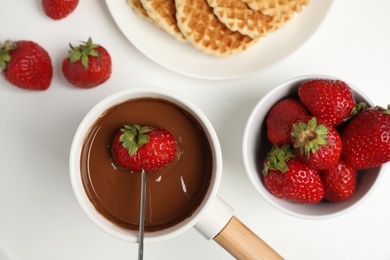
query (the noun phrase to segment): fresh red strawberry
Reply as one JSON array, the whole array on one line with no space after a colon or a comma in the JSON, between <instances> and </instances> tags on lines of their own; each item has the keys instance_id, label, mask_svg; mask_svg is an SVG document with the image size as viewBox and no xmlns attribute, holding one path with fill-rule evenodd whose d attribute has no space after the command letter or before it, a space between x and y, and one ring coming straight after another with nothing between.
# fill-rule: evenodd
<instances>
[{"instance_id":1,"label":"fresh red strawberry","mask_svg":"<svg viewBox=\"0 0 390 260\"><path fill-rule=\"evenodd\" d=\"M53 74L53 70L51 60L49 55L45 49L33 41L17 41L13 42L8 40L4 44L0 44L0 66L2 70L2 73L7 81L20 88L32 90L46 90L50 86Z\"/></svg>"},{"instance_id":2,"label":"fresh red strawberry","mask_svg":"<svg viewBox=\"0 0 390 260\"><path fill-rule=\"evenodd\" d=\"M54 20L58 20L62 19L66 17L75 10L78 4L79 0L42 0L41 4L46 15Z\"/></svg>"},{"instance_id":3,"label":"fresh red strawberry","mask_svg":"<svg viewBox=\"0 0 390 260\"><path fill-rule=\"evenodd\" d=\"M301 101L313 115L322 120L329 123L334 126L338 125L343 122L344 119L349 117L353 111L353 108L357 105L351 88L344 82L339 80L319 79L313 79L302 83L299 87L298 94Z\"/></svg>"},{"instance_id":4,"label":"fresh red strawberry","mask_svg":"<svg viewBox=\"0 0 390 260\"><path fill-rule=\"evenodd\" d=\"M299 119L305 118L310 115L306 109L299 100L292 98L286 98L281 100L272 106L267 116L266 122L267 132L267 136L270 142L279 146L290 143L290 138L292 125Z\"/></svg>"},{"instance_id":5,"label":"fresh red strawberry","mask_svg":"<svg viewBox=\"0 0 390 260\"><path fill-rule=\"evenodd\" d=\"M269 192L279 198L304 204L311 204L320 202L324 196L324 188L317 170L305 164L297 157L295 157L294 150L289 145L285 145L280 148L275 146L269 154L268 154L264 164L264 168L263 172L264 176L264 183Z\"/></svg>"},{"instance_id":6,"label":"fresh red strawberry","mask_svg":"<svg viewBox=\"0 0 390 260\"><path fill-rule=\"evenodd\" d=\"M314 117L306 120L299 120L297 123L293 124L293 128L291 134L291 142L296 150L298 157L307 164L316 169L321 170L329 168L339 161L342 150L342 143L340 135L334 127L319 121Z\"/></svg>"},{"instance_id":7,"label":"fresh red strawberry","mask_svg":"<svg viewBox=\"0 0 390 260\"><path fill-rule=\"evenodd\" d=\"M111 77L112 65L111 56L105 48L100 45L94 44L93 43L91 38L86 42L77 47L70 45L71 49L67 58L65 58L62 64L62 72L67 81L73 85L80 88L90 88L95 87L107 81Z\"/></svg>"},{"instance_id":8,"label":"fresh red strawberry","mask_svg":"<svg viewBox=\"0 0 390 260\"><path fill-rule=\"evenodd\" d=\"M390 104L386 109L378 107L365 109L361 111L351 120L342 133L342 140L343 150L341 155L345 162L357 169L364 169L378 166L389 161L390 161Z\"/></svg>"},{"instance_id":9,"label":"fresh red strawberry","mask_svg":"<svg viewBox=\"0 0 390 260\"><path fill-rule=\"evenodd\" d=\"M352 196L355 191L356 187L357 179L357 171L347 164L341 160L337 164L326 170L319 171L324 186L325 192L325 197L323 197L329 201L336 202L342 201Z\"/></svg>"},{"instance_id":10,"label":"fresh red strawberry","mask_svg":"<svg viewBox=\"0 0 390 260\"><path fill-rule=\"evenodd\" d=\"M142 127L138 125L126 125L114 136L111 148L112 158L117 166L136 172L140 172L143 168L147 172L152 172L170 163L176 156L176 152L177 148L175 139L168 130L160 128L154 128L146 126Z\"/></svg>"}]
</instances>

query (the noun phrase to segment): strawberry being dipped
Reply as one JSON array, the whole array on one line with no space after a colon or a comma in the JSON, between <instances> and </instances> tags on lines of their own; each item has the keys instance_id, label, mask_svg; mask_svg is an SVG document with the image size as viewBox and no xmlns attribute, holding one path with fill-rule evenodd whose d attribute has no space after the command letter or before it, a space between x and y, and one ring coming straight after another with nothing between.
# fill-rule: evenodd
<instances>
[{"instance_id":1,"label":"strawberry being dipped","mask_svg":"<svg viewBox=\"0 0 390 260\"><path fill-rule=\"evenodd\" d=\"M343 161L341 159L337 164L326 170L319 171L324 186L325 192L324 198L332 202L337 202L342 201L347 199L353 195L355 191L357 182L357 171Z\"/></svg>"},{"instance_id":2,"label":"strawberry being dipped","mask_svg":"<svg viewBox=\"0 0 390 260\"><path fill-rule=\"evenodd\" d=\"M303 119L310 115L306 109L299 100L292 98L286 98L281 100L272 106L266 118L267 136L270 142L279 146L290 143L291 126L299 119Z\"/></svg>"},{"instance_id":3,"label":"strawberry being dipped","mask_svg":"<svg viewBox=\"0 0 390 260\"><path fill-rule=\"evenodd\" d=\"M291 134L291 142L293 145L299 158L308 165L316 169L321 170L328 169L339 161L342 150L342 143L340 135L333 126L325 124L321 122L317 122L317 118L313 117L305 120L300 120L294 124Z\"/></svg>"},{"instance_id":4,"label":"strawberry being dipped","mask_svg":"<svg viewBox=\"0 0 390 260\"><path fill-rule=\"evenodd\" d=\"M390 105L388 105L387 109L379 107L368 108L359 112L346 126L341 135L343 147L342 156L343 160L356 169L362 169L375 167L387 162L390 161Z\"/></svg>"},{"instance_id":5,"label":"strawberry being dipped","mask_svg":"<svg viewBox=\"0 0 390 260\"><path fill-rule=\"evenodd\" d=\"M2 73L6 80L19 88L33 90L46 90L50 86L53 74L53 70L51 60L49 55L45 49L33 41L15 41L15 42L7 40L4 44L0 44L0 66L2 70Z\"/></svg>"},{"instance_id":6,"label":"strawberry being dipped","mask_svg":"<svg viewBox=\"0 0 390 260\"><path fill-rule=\"evenodd\" d=\"M354 112L353 108L357 105L351 88L344 82L339 80L321 79L312 79L300 84L298 91L299 98L306 108L315 116L323 121L335 126L340 124Z\"/></svg>"},{"instance_id":7,"label":"strawberry being dipped","mask_svg":"<svg viewBox=\"0 0 390 260\"><path fill-rule=\"evenodd\" d=\"M46 15L54 20L58 20L62 19L66 17L75 10L78 4L79 0L42 0L41 4L44 11Z\"/></svg>"},{"instance_id":8,"label":"strawberry being dipped","mask_svg":"<svg viewBox=\"0 0 390 260\"><path fill-rule=\"evenodd\" d=\"M77 47L70 46L71 49L67 58L64 59L62 65L62 71L64 76L70 84L80 88L90 88L95 87L105 82L111 77L112 65L111 57L107 50L102 46L93 43L90 37L87 42L85 42Z\"/></svg>"},{"instance_id":9,"label":"strawberry being dipped","mask_svg":"<svg viewBox=\"0 0 390 260\"><path fill-rule=\"evenodd\" d=\"M133 124L134 125L126 125L116 133L113 139L111 147L111 152L112 158L115 164L120 167L135 172L139 172L143 169L147 172L153 172L160 168L165 166L173 160L176 156L176 151L177 149L175 140L168 130L160 128L155 128L147 126L141 126Z\"/></svg>"},{"instance_id":10,"label":"strawberry being dipped","mask_svg":"<svg viewBox=\"0 0 390 260\"><path fill-rule=\"evenodd\" d=\"M303 204L311 204L320 202L324 196L324 188L317 170L303 163L295 154L294 150L288 145L284 145L281 147L274 146L271 152L269 152L264 163L263 176L264 174L264 184L270 193L279 198Z\"/></svg>"}]
</instances>

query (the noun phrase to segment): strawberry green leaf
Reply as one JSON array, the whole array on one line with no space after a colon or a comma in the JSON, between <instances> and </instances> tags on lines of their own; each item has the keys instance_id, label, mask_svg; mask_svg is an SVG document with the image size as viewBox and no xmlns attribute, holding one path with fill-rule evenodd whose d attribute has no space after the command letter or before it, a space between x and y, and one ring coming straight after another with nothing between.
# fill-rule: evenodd
<instances>
[{"instance_id":1,"label":"strawberry green leaf","mask_svg":"<svg viewBox=\"0 0 390 260\"><path fill-rule=\"evenodd\" d=\"M317 119L314 117L306 123L302 122L293 125L293 131L291 134L295 139L295 143L293 144L294 148L299 148L300 153L305 155L309 158L311 154L317 152L321 146L327 146L328 144L327 140L328 136L329 128L322 124L317 125Z\"/></svg>"},{"instance_id":2,"label":"strawberry green leaf","mask_svg":"<svg viewBox=\"0 0 390 260\"><path fill-rule=\"evenodd\" d=\"M71 63L77 62L77 61L81 60L82 65L86 70L89 66L89 56L96 57L100 57L101 55L98 51L94 50L100 45L95 44L94 45L90 36L87 42L81 42L84 43L76 47L73 47L70 43L70 50L68 55L68 59L69 57Z\"/></svg>"},{"instance_id":3,"label":"strawberry green leaf","mask_svg":"<svg viewBox=\"0 0 390 260\"><path fill-rule=\"evenodd\" d=\"M288 170L287 161L292 158L297 156L296 155L293 149L288 145L284 145L281 147L279 147L275 145L272 149L267 155L268 162L264 163L263 172L264 175L267 175L269 170L271 169L276 170L278 170L284 173Z\"/></svg>"},{"instance_id":4,"label":"strawberry green leaf","mask_svg":"<svg viewBox=\"0 0 390 260\"><path fill-rule=\"evenodd\" d=\"M355 106L352 109L349 116L343 119L343 122L345 122L356 116L360 111L367 109L368 106L367 105L365 102L361 102L359 103Z\"/></svg>"},{"instance_id":5,"label":"strawberry green leaf","mask_svg":"<svg viewBox=\"0 0 390 260\"><path fill-rule=\"evenodd\" d=\"M0 68L3 70L7 69L6 68L6 62L5 61L0 59Z\"/></svg>"},{"instance_id":6,"label":"strawberry green leaf","mask_svg":"<svg viewBox=\"0 0 390 260\"><path fill-rule=\"evenodd\" d=\"M2 53L1 57L1 61L2 60L6 62L10 62L12 58L11 57L8 53Z\"/></svg>"},{"instance_id":7,"label":"strawberry green leaf","mask_svg":"<svg viewBox=\"0 0 390 260\"><path fill-rule=\"evenodd\" d=\"M138 144L141 145L145 144L149 142L149 136L145 135L140 135L138 139Z\"/></svg>"},{"instance_id":8,"label":"strawberry green leaf","mask_svg":"<svg viewBox=\"0 0 390 260\"><path fill-rule=\"evenodd\" d=\"M277 164L278 161L276 156L271 156L269 159L269 163L271 167L276 168Z\"/></svg>"},{"instance_id":9,"label":"strawberry green leaf","mask_svg":"<svg viewBox=\"0 0 390 260\"><path fill-rule=\"evenodd\" d=\"M148 126L143 126L140 130L140 131L142 134L147 133L151 131L152 131L153 128Z\"/></svg>"},{"instance_id":10,"label":"strawberry green leaf","mask_svg":"<svg viewBox=\"0 0 390 260\"><path fill-rule=\"evenodd\" d=\"M88 68L89 62L88 56L86 56L82 55L81 58L81 62L84 67L84 68Z\"/></svg>"},{"instance_id":11,"label":"strawberry green leaf","mask_svg":"<svg viewBox=\"0 0 390 260\"><path fill-rule=\"evenodd\" d=\"M100 57L101 54L95 50L94 49L90 49L88 55L91 56L96 57Z\"/></svg>"},{"instance_id":12,"label":"strawberry green leaf","mask_svg":"<svg viewBox=\"0 0 390 260\"><path fill-rule=\"evenodd\" d=\"M133 143L129 148L129 154L132 156L136 153L139 147L136 143Z\"/></svg>"},{"instance_id":13,"label":"strawberry green leaf","mask_svg":"<svg viewBox=\"0 0 390 260\"><path fill-rule=\"evenodd\" d=\"M73 63L77 61L81 58L81 53L78 51L72 51L77 49L75 48L74 48L70 43L69 46L71 50L70 52L69 50L68 58L69 58L71 63Z\"/></svg>"},{"instance_id":14,"label":"strawberry green leaf","mask_svg":"<svg viewBox=\"0 0 390 260\"><path fill-rule=\"evenodd\" d=\"M3 70L5 70L7 66L7 62L8 64L12 59L11 54L10 56L9 52L16 49L17 47L16 43L12 41L8 40L1 44L0 42L0 68Z\"/></svg>"},{"instance_id":15,"label":"strawberry green leaf","mask_svg":"<svg viewBox=\"0 0 390 260\"><path fill-rule=\"evenodd\" d=\"M390 115L390 104L388 104L387 108L384 108L380 106L377 106L374 108L378 109L384 113L388 115Z\"/></svg>"},{"instance_id":16,"label":"strawberry green leaf","mask_svg":"<svg viewBox=\"0 0 390 260\"><path fill-rule=\"evenodd\" d=\"M119 137L119 139L122 143L122 147L128 149L129 154L132 156L136 153L141 146L149 142L149 136L145 134L153 130L153 128L151 127L145 126L147 127L142 127L136 124L131 124L133 125L124 125L124 127L120 129L123 134Z\"/></svg>"},{"instance_id":17,"label":"strawberry green leaf","mask_svg":"<svg viewBox=\"0 0 390 260\"><path fill-rule=\"evenodd\" d=\"M277 167L275 167L281 171L281 172L285 173L288 169L287 165L285 161L280 161L277 165Z\"/></svg>"}]
</instances>

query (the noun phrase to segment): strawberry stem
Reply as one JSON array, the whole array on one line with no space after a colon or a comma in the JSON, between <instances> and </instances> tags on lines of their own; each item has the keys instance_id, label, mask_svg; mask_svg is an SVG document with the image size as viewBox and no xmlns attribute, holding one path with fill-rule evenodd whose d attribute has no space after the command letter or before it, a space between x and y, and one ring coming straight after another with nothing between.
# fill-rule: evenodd
<instances>
[{"instance_id":1,"label":"strawberry stem","mask_svg":"<svg viewBox=\"0 0 390 260\"><path fill-rule=\"evenodd\" d=\"M12 58L10 54L9 55L9 51L14 50L18 47L17 46L16 43L10 40L6 40L3 44L0 44L0 67L3 71L6 69L7 65L11 60Z\"/></svg>"},{"instance_id":2,"label":"strawberry stem","mask_svg":"<svg viewBox=\"0 0 390 260\"><path fill-rule=\"evenodd\" d=\"M148 126L144 126L142 127L136 124L131 124L133 125L124 125L124 128L121 128L121 132L123 133L119 138L119 139L122 143L123 148L124 148L128 149L130 157L131 156L133 156L141 146L149 142L149 136L145 134L148 133L153 130L153 128Z\"/></svg>"},{"instance_id":3,"label":"strawberry stem","mask_svg":"<svg viewBox=\"0 0 390 260\"><path fill-rule=\"evenodd\" d=\"M375 106L375 109L377 109L388 115L390 115L390 104L388 104L387 108L386 108L379 106Z\"/></svg>"},{"instance_id":4,"label":"strawberry stem","mask_svg":"<svg viewBox=\"0 0 390 260\"><path fill-rule=\"evenodd\" d=\"M269 170L273 169L274 170L278 170L284 173L288 170L288 168L286 162L291 158L296 157L296 155L294 151L291 147L290 145L283 145L282 147L278 147L276 144L272 149L267 155L268 160L264 165L263 171L262 171L265 176L267 175Z\"/></svg>"},{"instance_id":5,"label":"strawberry stem","mask_svg":"<svg viewBox=\"0 0 390 260\"><path fill-rule=\"evenodd\" d=\"M98 51L94 50L100 45L93 43L91 37L89 37L87 42L81 42L85 44L82 44L76 47L73 47L70 43L69 45L71 50L69 51L68 58L69 58L71 63L77 62L77 61L81 59L81 62L84 68L87 69L89 65L89 56L96 57L100 57L101 55Z\"/></svg>"},{"instance_id":6,"label":"strawberry stem","mask_svg":"<svg viewBox=\"0 0 390 260\"><path fill-rule=\"evenodd\" d=\"M355 106L352 109L350 113L350 116L347 117L343 119L343 122L345 122L357 115L359 112L367 108L368 107L366 103L365 102L361 102L359 103Z\"/></svg>"},{"instance_id":7,"label":"strawberry stem","mask_svg":"<svg viewBox=\"0 0 390 260\"><path fill-rule=\"evenodd\" d=\"M388 104L387 109L384 110L385 114L390 115L390 104Z\"/></svg>"},{"instance_id":8,"label":"strawberry stem","mask_svg":"<svg viewBox=\"0 0 390 260\"><path fill-rule=\"evenodd\" d=\"M317 125L317 120L314 116L313 118L309 120L307 124L303 122L297 124L293 124L293 130L291 134L295 139L294 148L299 148L301 154L306 154L307 158L309 158L311 153L315 153L319 150L321 146L325 146L328 145L327 139L327 135L329 128L322 124Z\"/></svg>"}]
</instances>

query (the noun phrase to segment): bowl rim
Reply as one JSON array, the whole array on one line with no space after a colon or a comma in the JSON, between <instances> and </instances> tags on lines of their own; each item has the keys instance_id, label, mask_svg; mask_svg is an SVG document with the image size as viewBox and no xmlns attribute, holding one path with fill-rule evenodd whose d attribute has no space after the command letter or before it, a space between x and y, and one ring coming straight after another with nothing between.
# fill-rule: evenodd
<instances>
[{"instance_id":1,"label":"bowl rim","mask_svg":"<svg viewBox=\"0 0 390 260\"><path fill-rule=\"evenodd\" d=\"M145 243L151 243L164 241L173 238L194 226L203 216L210 207L213 200L217 195L222 174L222 154L219 141L216 133L211 123L203 112L192 102L175 92L160 87L139 86L141 87L133 87L113 93L100 101L89 110L82 120L77 129L71 145L69 160L69 168L72 189L80 206L89 219L101 229L107 233L117 238L134 243L138 242L138 231L134 231L123 228L111 222L99 213L90 201L87 195L82 183L79 165L81 150L85 135L88 134L91 125L109 108L130 99L145 97L154 97L164 99L174 103L185 110L195 118L202 127L209 140L210 146L212 152L213 168L213 172L208 190L202 202L191 216L174 226L159 231L151 232L146 232L144 237Z\"/></svg>"}]
</instances>

